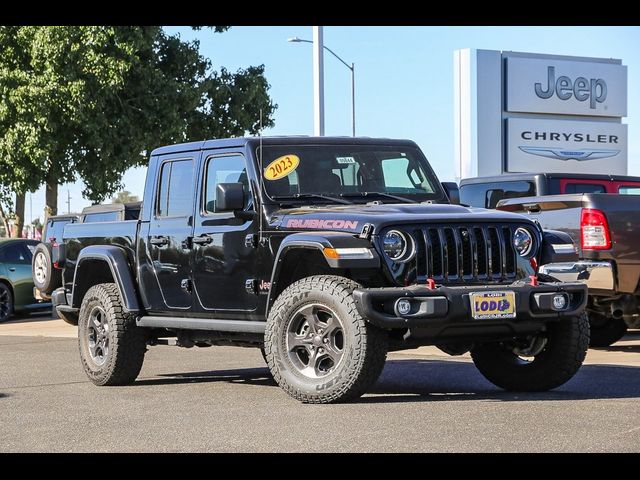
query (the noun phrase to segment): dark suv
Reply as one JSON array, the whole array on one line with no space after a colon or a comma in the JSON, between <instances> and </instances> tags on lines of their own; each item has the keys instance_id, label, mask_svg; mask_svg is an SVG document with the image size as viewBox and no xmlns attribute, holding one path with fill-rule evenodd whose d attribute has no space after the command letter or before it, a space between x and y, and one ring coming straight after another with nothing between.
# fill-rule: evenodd
<instances>
[{"instance_id":1,"label":"dark suv","mask_svg":"<svg viewBox=\"0 0 640 480\"><path fill-rule=\"evenodd\" d=\"M274 380L292 396L305 402L327 403L361 396L378 379L388 351L434 344L453 356L470 351L476 366L489 380L506 389L537 391L558 387L573 376L584 359L590 334L583 314L588 288L580 283L563 283L535 272L539 264L575 259L575 252L555 252L551 245L571 243L567 234L543 231L525 216L492 210L466 208L454 204L458 191L441 186L422 152L412 140L280 137L215 140L162 147L151 153L140 219L66 226L63 287L52 294L59 314L71 323L78 323L81 361L89 378L99 386L133 382L139 373L147 346L166 343L188 346L230 345L261 347Z\"/></svg>"}]
</instances>

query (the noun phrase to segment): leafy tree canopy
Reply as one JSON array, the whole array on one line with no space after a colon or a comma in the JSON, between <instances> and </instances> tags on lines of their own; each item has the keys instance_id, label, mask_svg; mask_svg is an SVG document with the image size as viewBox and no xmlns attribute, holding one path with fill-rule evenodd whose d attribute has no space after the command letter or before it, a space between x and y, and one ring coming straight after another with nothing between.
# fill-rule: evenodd
<instances>
[{"instance_id":1,"label":"leafy tree canopy","mask_svg":"<svg viewBox=\"0 0 640 480\"><path fill-rule=\"evenodd\" d=\"M268 96L269 85L264 75L264 65L252 66L234 72L213 70L210 61L199 54L199 41L186 42L176 35L169 35L159 26L26 26L22 27L0 27L0 180L0 193L9 186L15 192L33 191L44 182L52 186L81 178L87 186L82 195L94 202L100 202L121 188L120 178L128 168L146 163L145 153L162 144L258 133L261 110L265 128L273 125L273 113L277 107ZM230 27L210 27L213 32L222 33Z\"/></svg>"}]
</instances>

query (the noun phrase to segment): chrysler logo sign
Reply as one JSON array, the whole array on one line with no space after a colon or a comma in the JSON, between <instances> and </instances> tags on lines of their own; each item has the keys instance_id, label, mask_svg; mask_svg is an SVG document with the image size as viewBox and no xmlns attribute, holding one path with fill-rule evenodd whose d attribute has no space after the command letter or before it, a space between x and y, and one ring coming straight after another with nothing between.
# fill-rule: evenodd
<instances>
[{"instance_id":1,"label":"chrysler logo sign","mask_svg":"<svg viewBox=\"0 0 640 480\"><path fill-rule=\"evenodd\" d=\"M545 86L540 83L535 83L534 88L536 96L542 99L548 99L555 95L559 99L565 101L573 97L580 102L589 102L589 106L592 110L596 108L596 103L603 103L607 97L607 83L601 78L594 78L588 79L584 77L577 77L573 82L569 76L559 76L556 81L555 74L555 67L549 66L547 69L547 81Z\"/></svg>"},{"instance_id":2,"label":"chrysler logo sign","mask_svg":"<svg viewBox=\"0 0 640 480\"><path fill-rule=\"evenodd\" d=\"M524 152L530 154L560 160L576 160L581 161L598 159L612 157L619 154L621 150L588 149L584 149L574 150L563 148L537 147L531 147L519 146L518 148Z\"/></svg>"}]
</instances>

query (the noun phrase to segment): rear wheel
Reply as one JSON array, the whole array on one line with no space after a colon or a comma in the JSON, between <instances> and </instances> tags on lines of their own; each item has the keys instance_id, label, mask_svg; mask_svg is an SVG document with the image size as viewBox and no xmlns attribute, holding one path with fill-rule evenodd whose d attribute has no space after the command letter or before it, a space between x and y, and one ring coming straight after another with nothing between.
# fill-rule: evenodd
<instances>
[{"instance_id":1,"label":"rear wheel","mask_svg":"<svg viewBox=\"0 0 640 480\"><path fill-rule=\"evenodd\" d=\"M590 347L607 347L613 344L622 338L627 331L628 327L624 320L621 318L616 319L610 316L594 312L589 312L588 315L590 326Z\"/></svg>"},{"instance_id":2,"label":"rear wheel","mask_svg":"<svg viewBox=\"0 0 640 480\"><path fill-rule=\"evenodd\" d=\"M265 335L265 350L267 363L276 382L291 396L305 403L332 403L357 398L375 383L383 368L386 357L387 345L386 333L365 321L356 309L352 294L358 284L344 277L322 275L304 278L286 288L279 296L269 314Z\"/></svg>"},{"instance_id":3,"label":"rear wheel","mask_svg":"<svg viewBox=\"0 0 640 480\"><path fill-rule=\"evenodd\" d=\"M9 320L13 312L14 306L13 299L13 295L10 288L5 284L0 282L0 323Z\"/></svg>"},{"instance_id":4,"label":"rear wheel","mask_svg":"<svg viewBox=\"0 0 640 480\"><path fill-rule=\"evenodd\" d=\"M78 336L81 361L86 374L95 385L124 385L134 382L142 366L146 349L146 340L143 330L136 325L134 316L124 312L117 286L111 282L93 286L86 293L80 309L78 327Z\"/></svg>"},{"instance_id":5,"label":"rear wheel","mask_svg":"<svg viewBox=\"0 0 640 480\"><path fill-rule=\"evenodd\" d=\"M589 327L587 318L584 314L580 316L562 320L548 324L547 331L539 335L518 341L488 343L475 346L471 351L472 358L479 371L491 382L504 389L514 391L546 391L560 386L573 377L583 363L589 345Z\"/></svg>"}]
</instances>

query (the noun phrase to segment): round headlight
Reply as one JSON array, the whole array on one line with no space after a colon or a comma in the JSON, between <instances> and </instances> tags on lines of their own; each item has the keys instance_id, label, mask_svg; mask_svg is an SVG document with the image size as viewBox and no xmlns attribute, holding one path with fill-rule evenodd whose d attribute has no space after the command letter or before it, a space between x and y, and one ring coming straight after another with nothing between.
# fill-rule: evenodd
<instances>
[{"instance_id":1,"label":"round headlight","mask_svg":"<svg viewBox=\"0 0 640 480\"><path fill-rule=\"evenodd\" d=\"M391 230L384 235L383 240L383 249L386 255L393 261L405 262L411 259L413 255L413 243L407 235L397 230Z\"/></svg>"},{"instance_id":2,"label":"round headlight","mask_svg":"<svg viewBox=\"0 0 640 480\"><path fill-rule=\"evenodd\" d=\"M523 228L518 228L515 232L513 238L513 244L516 251L520 256L525 257L530 254L533 248L534 241L532 236L530 232Z\"/></svg>"}]
</instances>

